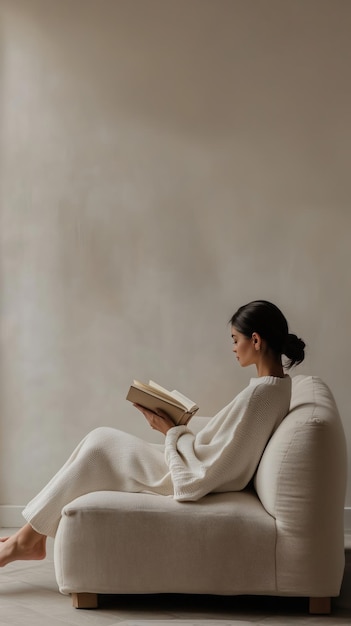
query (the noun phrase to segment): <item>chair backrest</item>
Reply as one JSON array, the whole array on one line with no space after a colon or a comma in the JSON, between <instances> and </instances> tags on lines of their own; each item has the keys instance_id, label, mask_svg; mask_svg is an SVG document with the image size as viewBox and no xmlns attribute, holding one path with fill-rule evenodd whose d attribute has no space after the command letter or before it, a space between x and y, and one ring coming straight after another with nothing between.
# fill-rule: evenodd
<instances>
[{"instance_id":1,"label":"chair backrest","mask_svg":"<svg viewBox=\"0 0 351 626\"><path fill-rule=\"evenodd\" d=\"M290 574L296 576L296 568L304 572L301 577L317 579L318 594L322 595L323 580L326 580L326 595L337 595L344 567L344 506L347 474L346 443L343 428L333 395L325 383L318 377L300 375L293 378L291 407L289 412L269 442L262 456L254 481L257 493L264 507L276 519L277 531L277 579L283 592L285 584L289 586L288 579ZM291 567L286 569L279 559L286 561L287 555L291 562ZM335 594L330 588L334 580Z\"/></svg>"}]
</instances>

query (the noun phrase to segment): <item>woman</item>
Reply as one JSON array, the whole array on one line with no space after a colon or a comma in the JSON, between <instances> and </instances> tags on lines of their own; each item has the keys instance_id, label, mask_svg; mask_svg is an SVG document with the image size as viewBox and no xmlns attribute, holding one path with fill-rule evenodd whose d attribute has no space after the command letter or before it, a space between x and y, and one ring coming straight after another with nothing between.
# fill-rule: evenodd
<instances>
[{"instance_id":1,"label":"woman","mask_svg":"<svg viewBox=\"0 0 351 626\"><path fill-rule=\"evenodd\" d=\"M154 413L136 404L152 427L165 435L165 447L149 443L134 436L112 428L96 428L80 443L66 463L42 491L28 504L23 513L27 523L13 536L0 539L0 567L16 560L43 559L45 555L46 537L55 535L63 506L77 497L91 491L108 490L151 493L174 497L177 501L197 500L210 492L236 491L244 489L253 476L267 442L289 410L291 394L291 378L283 371L282 354L289 358L284 367L289 368L304 360L304 342L288 332L287 321L279 309L267 301L259 300L240 307L230 320L234 353L241 366L256 365L257 377L251 379L249 385L225 407L211 419L196 436L188 426L175 426L167 415Z\"/></svg>"}]
</instances>

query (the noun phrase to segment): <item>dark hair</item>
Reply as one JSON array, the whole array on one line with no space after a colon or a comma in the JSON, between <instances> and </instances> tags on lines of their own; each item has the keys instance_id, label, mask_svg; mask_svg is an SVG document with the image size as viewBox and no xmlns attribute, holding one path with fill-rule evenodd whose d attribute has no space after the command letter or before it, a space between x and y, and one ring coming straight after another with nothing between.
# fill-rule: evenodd
<instances>
[{"instance_id":1,"label":"dark hair","mask_svg":"<svg viewBox=\"0 0 351 626\"><path fill-rule=\"evenodd\" d=\"M288 324L286 319L283 314L277 306L265 300L255 300L239 308L230 320L231 325L235 327L238 331L250 339L255 331L266 341L273 353L280 357L284 354L287 358L287 362L283 365L288 369L302 362L305 356L304 352L305 344L302 339L293 334L289 333Z\"/></svg>"}]
</instances>

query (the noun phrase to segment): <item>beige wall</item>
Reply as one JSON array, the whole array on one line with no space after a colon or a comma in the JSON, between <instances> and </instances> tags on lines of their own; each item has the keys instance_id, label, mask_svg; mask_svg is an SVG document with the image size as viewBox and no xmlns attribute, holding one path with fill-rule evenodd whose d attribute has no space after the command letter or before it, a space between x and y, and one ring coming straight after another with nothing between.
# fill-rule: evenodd
<instances>
[{"instance_id":1,"label":"beige wall","mask_svg":"<svg viewBox=\"0 0 351 626\"><path fill-rule=\"evenodd\" d=\"M47 481L87 430L99 425L113 425L159 441L124 398L132 378L151 379L178 388L199 402L202 414L211 414L229 401L255 372L239 369L232 356L227 320L238 306L256 297L274 300L286 313L292 330L304 337L308 345L306 362L297 372L321 375L335 393L350 444L350 327L351 313L350 270L350 151L351 141L350 34L351 2L337 0L1 0L1 406L0 469L1 504L22 505Z\"/></svg>"}]
</instances>

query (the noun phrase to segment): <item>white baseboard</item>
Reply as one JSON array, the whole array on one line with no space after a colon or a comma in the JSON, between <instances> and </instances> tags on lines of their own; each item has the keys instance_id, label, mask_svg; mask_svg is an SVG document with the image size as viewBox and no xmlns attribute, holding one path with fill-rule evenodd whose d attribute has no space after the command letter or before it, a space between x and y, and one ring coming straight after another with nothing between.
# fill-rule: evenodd
<instances>
[{"instance_id":1,"label":"white baseboard","mask_svg":"<svg viewBox=\"0 0 351 626\"><path fill-rule=\"evenodd\" d=\"M351 535L351 507L345 507L344 512L344 523L345 533L346 533Z\"/></svg>"},{"instance_id":2,"label":"white baseboard","mask_svg":"<svg viewBox=\"0 0 351 626\"><path fill-rule=\"evenodd\" d=\"M0 527L6 528L19 528L26 522L22 516L22 512L25 506L13 505L0 505ZM345 507L344 512L344 522L345 532L351 535L351 507Z\"/></svg>"},{"instance_id":3,"label":"white baseboard","mask_svg":"<svg viewBox=\"0 0 351 626\"><path fill-rule=\"evenodd\" d=\"M22 512L25 506L13 505L0 505L0 527L7 528L18 528L22 526L26 522L22 516Z\"/></svg>"}]
</instances>

